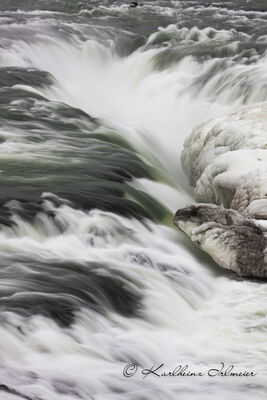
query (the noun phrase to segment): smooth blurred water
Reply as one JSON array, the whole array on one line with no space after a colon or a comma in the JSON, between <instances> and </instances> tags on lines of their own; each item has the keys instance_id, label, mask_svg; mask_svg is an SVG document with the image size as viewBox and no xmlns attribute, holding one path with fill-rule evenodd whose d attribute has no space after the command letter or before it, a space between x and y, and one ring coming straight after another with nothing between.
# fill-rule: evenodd
<instances>
[{"instance_id":1,"label":"smooth blurred water","mask_svg":"<svg viewBox=\"0 0 267 400\"><path fill-rule=\"evenodd\" d=\"M266 398L266 301L267 293L265 284L237 280L220 270L172 226L172 215L176 209L194 201L180 164L180 155L184 140L196 125L210 118L227 114L237 106L267 99L267 6L265 1L142 1L139 8L128 8L124 1L40 1L2 0L0 6L0 268L0 391L6 400L19 398L59 400L92 399L100 400L185 399L262 399ZM142 377L141 369L163 364L168 372L180 364L205 372L203 377ZM210 377L205 373L212 367L217 368L221 362L241 370L254 370L256 377ZM138 372L129 379L122 374L127 363L139 364Z\"/></svg>"}]
</instances>

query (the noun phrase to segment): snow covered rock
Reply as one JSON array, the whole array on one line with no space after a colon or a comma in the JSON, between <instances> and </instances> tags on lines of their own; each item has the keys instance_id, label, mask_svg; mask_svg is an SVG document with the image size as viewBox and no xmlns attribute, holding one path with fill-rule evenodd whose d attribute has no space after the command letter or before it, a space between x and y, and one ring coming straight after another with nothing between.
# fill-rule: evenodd
<instances>
[{"instance_id":1,"label":"snow covered rock","mask_svg":"<svg viewBox=\"0 0 267 400\"><path fill-rule=\"evenodd\" d=\"M219 204L251 215L255 218L263 219L267 218L267 103L259 103L252 106L246 106L229 116L215 119L195 128L185 142L181 158L184 169L191 183L195 188L195 197L197 201Z\"/></svg>"},{"instance_id":2,"label":"snow covered rock","mask_svg":"<svg viewBox=\"0 0 267 400\"><path fill-rule=\"evenodd\" d=\"M267 278L267 220L267 196L267 103L259 103L242 107L236 112L226 117L217 118L207 122L195 128L192 133L185 141L181 159L184 170L194 188L195 198L200 203L178 210L174 218L174 223L182 230L201 248L209 254L221 267L235 271L238 275L246 277Z\"/></svg>"},{"instance_id":3,"label":"snow covered rock","mask_svg":"<svg viewBox=\"0 0 267 400\"><path fill-rule=\"evenodd\" d=\"M217 206L212 204L198 204L179 209L176 213L174 219L174 223L190 237L192 241L205 251L222 267L236 272L240 276L267 279L267 266L266 247L267 243L266 230L255 222L253 219L244 216L236 211L227 209L221 206Z\"/></svg>"}]
</instances>

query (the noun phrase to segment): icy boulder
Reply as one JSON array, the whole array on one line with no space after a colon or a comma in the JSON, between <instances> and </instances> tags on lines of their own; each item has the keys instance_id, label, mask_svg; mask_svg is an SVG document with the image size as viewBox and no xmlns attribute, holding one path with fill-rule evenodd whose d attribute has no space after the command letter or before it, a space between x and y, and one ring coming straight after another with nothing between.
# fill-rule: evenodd
<instances>
[{"instance_id":1,"label":"icy boulder","mask_svg":"<svg viewBox=\"0 0 267 400\"><path fill-rule=\"evenodd\" d=\"M195 128L184 144L184 149L181 157L184 170L195 190L195 199L201 203L178 210L174 218L174 223L190 237L192 241L209 254L221 267L232 270L241 276L267 279L267 113L267 103L259 103L252 106L242 107L236 112L226 117L214 119Z\"/></svg>"},{"instance_id":2,"label":"icy boulder","mask_svg":"<svg viewBox=\"0 0 267 400\"><path fill-rule=\"evenodd\" d=\"M175 225L185 232L195 244L205 251L222 267L236 272L239 276L263 279L267 279L267 263L266 248L267 242L266 235L266 231L263 227L250 217L246 217L234 210L225 209L224 207L211 204L198 204L179 209L176 213L174 220Z\"/></svg>"},{"instance_id":3,"label":"icy boulder","mask_svg":"<svg viewBox=\"0 0 267 400\"><path fill-rule=\"evenodd\" d=\"M181 156L184 169L191 183L195 188L195 197L197 201L218 204L251 215L255 218L267 219L267 103L258 103L254 105L242 107L236 112L226 117L218 118L207 122L195 128L184 144L184 149Z\"/></svg>"}]
</instances>

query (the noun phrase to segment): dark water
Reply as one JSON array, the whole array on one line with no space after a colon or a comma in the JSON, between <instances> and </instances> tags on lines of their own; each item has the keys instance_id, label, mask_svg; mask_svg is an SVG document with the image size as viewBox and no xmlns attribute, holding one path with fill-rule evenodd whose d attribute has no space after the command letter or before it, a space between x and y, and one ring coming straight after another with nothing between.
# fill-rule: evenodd
<instances>
[{"instance_id":1,"label":"dark water","mask_svg":"<svg viewBox=\"0 0 267 400\"><path fill-rule=\"evenodd\" d=\"M218 276L215 267L172 227L171 216L176 209L192 201L192 194L181 170L179 159L183 142L194 126L212 117L226 114L237 106L267 99L267 1L143 1L138 8L128 8L129 1L42 1L2 0L0 6L0 306L1 313L0 344L0 391L5 399L128 399L188 399L263 398L266 393L266 360L255 346L255 340L263 344L266 314L260 306L266 299L266 290L258 284L234 282ZM261 371L254 380L239 381L196 379L192 382L183 378L177 380L143 379L141 373L127 379L122 373L126 363L135 362L145 369L164 362L169 369L181 363L190 364L193 368L206 368L223 360L244 367L257 368ZM242 299L251 295L251 308L243 310ZM260 330L246 330L256 319Z\"/></svg>"}]
</instances>

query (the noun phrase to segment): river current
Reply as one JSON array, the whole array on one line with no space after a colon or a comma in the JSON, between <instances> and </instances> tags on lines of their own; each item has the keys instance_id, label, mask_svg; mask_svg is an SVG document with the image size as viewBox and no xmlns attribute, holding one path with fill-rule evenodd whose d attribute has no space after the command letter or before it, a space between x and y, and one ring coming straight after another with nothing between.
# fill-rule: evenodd
<instances>
[{"instance_id":1,"label":"river current","mask_svg":"<svg viewBox=\"0 0 267 400\"><path fill-rule=\"evenodd\" d=\"M0 398L6 400L26 399L35 400L204 400L265 399L267 390L267 292L265 284L240 280L221 270L172 225L172 216L178 208L194 202L193 193L182 171L180 156L184 141L195 126L211 118L226 115L238 106L267 100L267 1L237 0L141 1L138 8L128 8L129 2L106 0L1 0L0 9L0 322ZM162 365L160 372L172 371L180 365L192 372L202 372L203 376L172 376L143 375L144 370ZM209 369L221 369L223 363L238 372L253 371L256 376L208 376Z\"/></svg>"}]
</instances>

